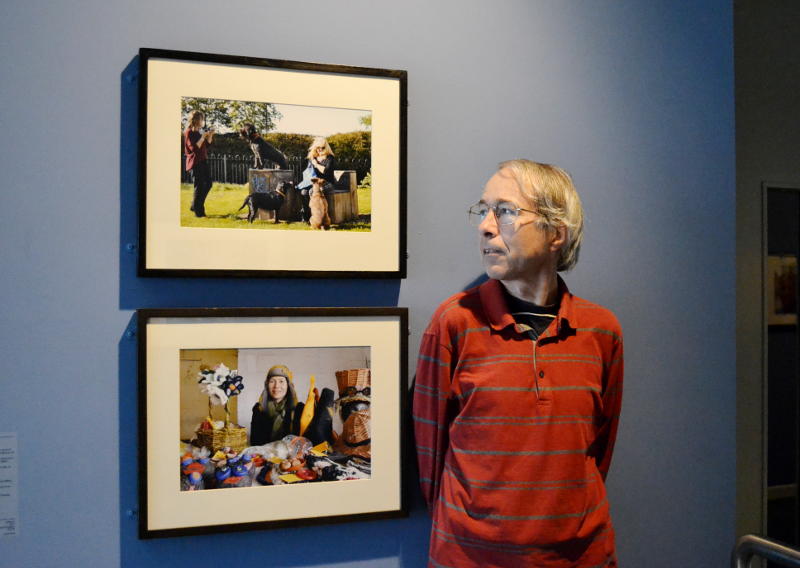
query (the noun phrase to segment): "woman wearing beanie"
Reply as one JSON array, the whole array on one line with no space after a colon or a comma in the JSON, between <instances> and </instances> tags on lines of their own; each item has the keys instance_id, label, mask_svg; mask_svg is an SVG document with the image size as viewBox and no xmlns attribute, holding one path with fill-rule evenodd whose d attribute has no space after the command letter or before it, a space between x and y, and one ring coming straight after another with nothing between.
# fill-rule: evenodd
<instances>
[{"instance_id":1,"label":"woman wearing beanie","mask_svg":"<svg viewBox=\"0 0 800 568\"><path fill-rule=\"evenodd\" d=\"M277 365L270 368L265 379L264 389L257 403L253 406L250 433L250 445L261 445L281 439L292 432L293 415L298 401L293 383L291 371L284 365Z\"/></svg>"}]
</instances>

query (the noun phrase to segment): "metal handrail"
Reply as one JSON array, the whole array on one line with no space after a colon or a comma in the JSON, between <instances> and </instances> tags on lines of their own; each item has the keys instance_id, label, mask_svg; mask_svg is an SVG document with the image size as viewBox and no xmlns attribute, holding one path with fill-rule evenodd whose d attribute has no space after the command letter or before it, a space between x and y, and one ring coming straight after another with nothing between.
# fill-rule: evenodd
<instances>
[{"instance_id":1,"label":"metal handrail","mask_svg":"<svg viewBox=\"0 0 800 568\"><path fill-rule=\"evenodd\" d=\"M756 555L788 567L800 567L800 550L791 547L783 543L754 535L745 535L739 539L732 553L731 562L731 568L749 568L752 558Z\"/></svg>"}]
</instances>

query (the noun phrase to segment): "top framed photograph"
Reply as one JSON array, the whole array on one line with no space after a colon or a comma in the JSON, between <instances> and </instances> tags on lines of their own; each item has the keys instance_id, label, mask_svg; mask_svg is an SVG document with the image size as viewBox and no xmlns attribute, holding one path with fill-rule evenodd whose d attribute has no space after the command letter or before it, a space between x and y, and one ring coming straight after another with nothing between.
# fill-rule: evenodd
<instances>
[{"instance_id":1,"label":"top framed photograph","mask_svg":"<svg viewBox=\"0 0 800 568\"><path fill-rule=\"evenodd\" d=\"M406 276L406 211L407 71L141 48L140 52L139 179L140 195L139 276L345 277L402 278Z\"/></svg>"}]
</instances>

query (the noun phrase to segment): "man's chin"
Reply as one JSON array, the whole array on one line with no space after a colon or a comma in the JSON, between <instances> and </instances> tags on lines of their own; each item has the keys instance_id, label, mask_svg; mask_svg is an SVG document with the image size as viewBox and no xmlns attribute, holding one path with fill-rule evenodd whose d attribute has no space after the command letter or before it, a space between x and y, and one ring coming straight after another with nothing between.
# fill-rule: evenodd
<instances>
[{"instance_id":1,"label":"man's chin","mask_svg":"<svg viewBox=\"0 0 800 568\"><path fill-rule=\"evenodd\" d=\"M484 265L485 273L489 278L498 280L502 280L506 274L506 270L502 267L497 265Z\"/></svg>"}]
</instances>

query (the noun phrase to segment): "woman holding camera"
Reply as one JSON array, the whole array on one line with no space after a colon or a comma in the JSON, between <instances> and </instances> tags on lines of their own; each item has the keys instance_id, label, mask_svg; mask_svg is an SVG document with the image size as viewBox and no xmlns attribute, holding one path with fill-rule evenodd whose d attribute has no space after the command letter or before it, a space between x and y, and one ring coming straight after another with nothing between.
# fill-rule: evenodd
<instances>
[{"instance_id":1,"label":"woman holding camera","mask_svg":"<svg viewBox=\"0 0 800 568\"><path fill-rule=\"evenodd\" d=\"M204 202L212 186L210 170L207 160L208 148L213 142L215 132L212 128L201 133L205 123L204 115L200 110L195 110L190 113L187 128L184 133L184 139L185 169L192 172L194 188L193 200L190 208L194 213L196 217L205 217Z\"/></svg>"}]
</instances>

